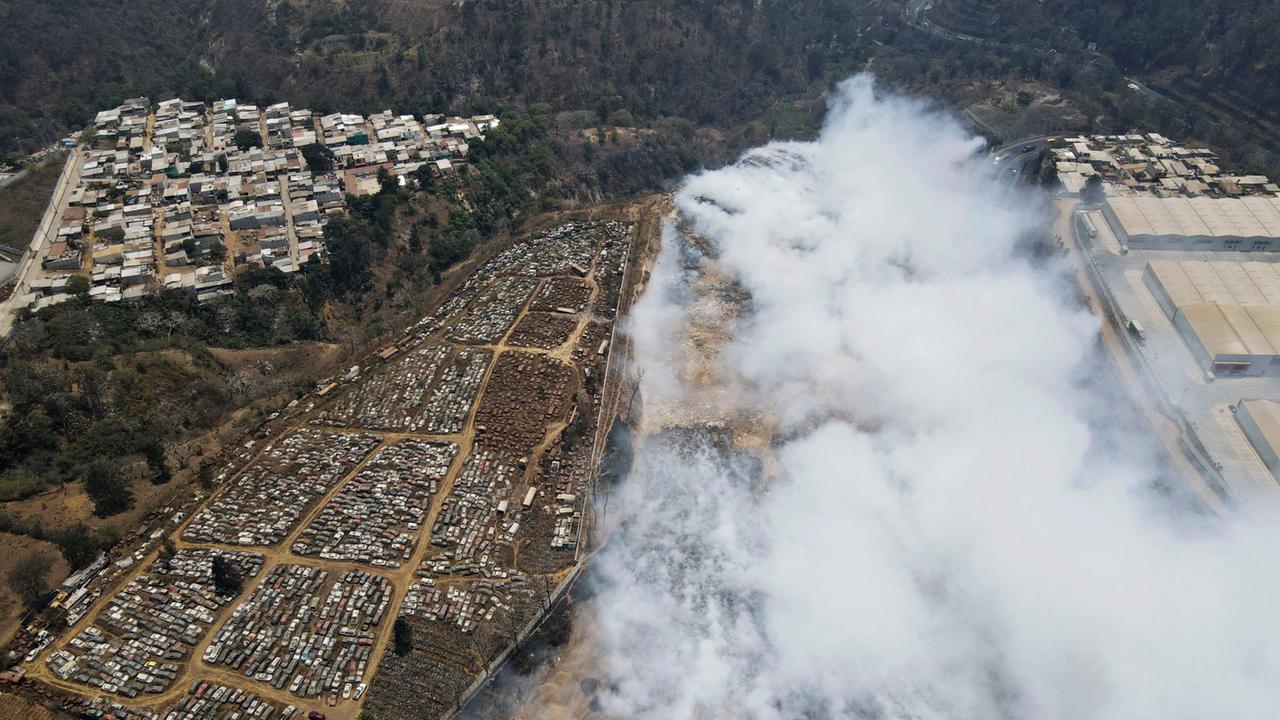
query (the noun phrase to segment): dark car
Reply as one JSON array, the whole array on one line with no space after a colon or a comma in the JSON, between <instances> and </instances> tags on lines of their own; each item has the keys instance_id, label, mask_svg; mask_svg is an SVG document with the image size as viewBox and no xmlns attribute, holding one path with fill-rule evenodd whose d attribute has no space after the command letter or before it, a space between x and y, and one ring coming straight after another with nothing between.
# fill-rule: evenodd
<instances>
[{"instance_id":1,"label":"dark car","mask_svg":"<svg viewBox=\"0 0 1280 720\"><path fill-rule=\"evenodd\" d=\"M325 713L318 711L314 710L309 712L307 716L308 720L326 720L326 716Z\"/></svg>"}]
</instances>

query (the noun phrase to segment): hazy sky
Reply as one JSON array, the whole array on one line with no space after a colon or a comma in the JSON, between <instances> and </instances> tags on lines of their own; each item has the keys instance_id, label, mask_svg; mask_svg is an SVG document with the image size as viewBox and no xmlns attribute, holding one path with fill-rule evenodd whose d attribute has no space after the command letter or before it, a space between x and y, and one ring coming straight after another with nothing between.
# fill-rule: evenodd
<instances>
[{"instance_id":1,"label":"hazy sky","mask_svg":"<svg viewBox=\"0 0 1280 720\"><path fill-rule=\"evenodd\" d=\"M750 464L652 439L641 447L635 471L614 503L629 520L599 559L605 587L598 601L610 716L629 718L949 718L1117 719L1274 718L1280 706L1280 527L1275 517L1241 516L1223 524L1195 522L1163 510L1148 491L1154 472L1149 441L1138 431L1111 423L1106 411L1116 395L1092 379L1095 318L1068 303L1068 289L1053 263L1037 269L1013 252L1020 233L1046 220L1037 200L997 189L978 143L952 121L917 101L885 96L861 76L841 86L819 140L758 148L733 166L689 178L676 199L684 229L706 241L689 245L671 228L653 280L632 321L650 418L682 409L706 418L777 423L776 474L761 488ZM696 387L690 385L691 331L710 326L730 333ZM747 299L726 315L707 269L736 285Z\"/></svg>"}]
</instances>

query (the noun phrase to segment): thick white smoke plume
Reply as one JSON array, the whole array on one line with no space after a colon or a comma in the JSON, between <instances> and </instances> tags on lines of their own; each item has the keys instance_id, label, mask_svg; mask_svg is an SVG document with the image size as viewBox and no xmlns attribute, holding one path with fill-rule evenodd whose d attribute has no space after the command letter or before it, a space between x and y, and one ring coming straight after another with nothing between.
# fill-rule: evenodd
<instances>
[{"instance_id":1,"label":"thick white smoke plume","mask_svg":"<svg viewBox=\"0 0 1280 720\"><path fill-rule=\"evenodd\" d=\"M600 557L599 636L606 659L603 716L623 718L1217 719L1275 718L1280 712L1280 536L1274 519L1243 515L1226 522L1189 521L1149 490L1158 469L1142 431L1108 421L1107 407L1122 400L1098 387L1093 350L1098 321L1074 304L1059 268L1033 264L1018 249L1020 236L1046 219L1033 199L998 191L974 138L920 102L881 94L862 76L841 86L822 135L812 143L777 143L750 153L734 166L690 178L676 198L681 224L670 229L651 284L633 316L647 426L724 424L736 442L717 441L717 433L659 432L640 442L635 469L609 511L624 520ZM751 453L751 436L768 438Z\"/></svg>"}]
</instances>

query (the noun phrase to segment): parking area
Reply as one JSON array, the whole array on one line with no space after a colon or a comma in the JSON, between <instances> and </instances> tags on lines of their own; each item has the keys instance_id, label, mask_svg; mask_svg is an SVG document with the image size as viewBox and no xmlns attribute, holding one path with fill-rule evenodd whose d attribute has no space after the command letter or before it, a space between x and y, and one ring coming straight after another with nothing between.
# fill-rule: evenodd
<instances>
[{"instance_id":1,"label":"parking area","mask_svg":"<svg viewBox=\"0 0 1280 720\"><path fill-rule=\"evenodd\" d=\"M164 692L173 684L192 652L212 625L215 613L234 598L221 592L215 584L213 566L216 557L233 567L239 578L250 578L257 575L264 561L260 554L183 547L170 558L160 558L111 597L93 622L47 658L46 664L57 678L129 698Z\"/></svg>"},{"instance_id":2,"label":"parking area","mask_svg":"<svg viewBox=\"0 0 1280 720\"><path fill-rule=\"evenodd\" d=\"M583 280L573 277L555 277L546 281L530 305L530 309L536 311L569 314L579 313L586 309L591 293L591 287Z\"/></svg>"},{"instance_id":3,"label":"parking area","mask_svg":"<svg viewBox=\"0 0 1280 720\"><path fill-rule=\"evenodd\" d=\"M291 720L304 716L294 705L282 706L244 689L201 680L193 680L186 695L166 710L163 716L166 720L237 720L241 718L252 720Z\"/></svg>"},{"instance_id":4,"label":"parking area","mask_svg":"<svg viewBox=\"0 0 1280 720\"><path fill-rule=\"evenodd\" d=\"M464 633L474 632L481 622L493 622L497 613L510 613L513 609L511 604L513 593L520 590L526 598L532 594L524 578L520 576L507 583L498 584L488 581L471 581L459 584L440 584L428 577L422 578L409 589L401 608L401 615L418 618L425 621L445 623Z\"/></svg>"},{"instance_id":5,"label":"parking area","mask_svg":"<svg viewBox=\"0 0 1280 720\"><path fill-rule=\"evenodd\" d=\"M548 356L523 353L506 353L499 358L477 409L477 444L489 449L527 460L528 456L545 438L551 425L567 418L573 386L573 373L568 366Z\"/></svg>"},{"instance_id":6,"label":"parking area","mask_svg":"<svg viewBox=\"0 0 1280 720\"><path fill-rule=\"evenodd\" d=\"M311 424L388 431L421 431L426 423L428 413L424 411L424 405L440 371L452 354L452 348L447 345L422 345L409 351L359 384L354 385L317 414Z\"/></svg>"},{"instance_id":7,"label":"parking area","mask_svg":"<svg viewBox=\"0 0 1280 720\"><path fill-rule=\"evenodd\" d=\"M510 498L516 481L522 472L515 460L489 450L480 450L470 456L454 481L452 491L442 505L431 530L430 551L423 563L430 574L495 577L503 577L510 562L500 562L499 549L509 546L519 529L519 525L502 517L510 511Z\"/></svg>"},{"instance_id":8,"label":"parking area","mask_svg":"<svg viewBox=\"0 0 1280 720\"><path fill-rule=\"evenodd\" d=\"M354 569L333 578L331 572L308 565L290 564L277 566L232 613L202 655L208 664L225 666L303 698L313 698L332 693L349 699L359 687L369 666L376 633L386 615L392 596L391 583L382 576Z\"/></svg>"},{"instance_id":9,"label":"parking area","mask_svg":"<svg viewBox=\"0 0 1280 720\"><path fill-rule=\"evenodd\" d=\"M436 495L458 449L455 444L408 439L382 448L342 488L320 511L294 542L292 550L299 555L316 555L327 560L360 562L381 567L398 567L411 557L432 499Z\"/></svg>"},{"instance_id":10,"label":"parking area","mask_svg":"<svg viewBox=\"0 0 1280 720\"><path fill-rule=\"evenodd\" d=\"M389 717L435 717L451 706L491 662L540 611L575 562L612 328L612 306L602 306L601 296L619 285L629 225L573 221L516 243L483 265L435 311L356 367L329 378L212 466L213 495L172 516L176 564L122 572L120 590L104 587L105 605L87 588L75 605L94 619L65 641L50 635L39 665L40 678L66 689L85 686L84 713L125 718L298 718L321 707L334 720L354 720L364 706ZM236 587L210 601L203 593L211 579L178 579L181 567L222 556L236 558ZM403 656L392 652L391 620L398 616L413 626L413 651ZM159 534L129 559L142 564L162 546Z\"/></svg>"},{"instance_id":11,"label":"parking area","mask_svg":"<svg viewBox=\"0 0 1280 720\"><path fill-rule=\"evenodd\" d=\"M383 440L381 436L369 433L351 433L298 429L266 447L261 455L242 472L235 482L213 498L190 522L182 535L186 541L251 546L266 546L278 543L291 532L307 508L354 468Z\"/></svg>"},{"instance_id":12,"label":"parking area","mask_svg":"<svg viewBox=\"0 0 1280 720\"><path fill-rule=\"evenodd\" d=\"M548 350L558 348L569 340L578 323L576 318L561 314L538 312L530 312L523 317L512 332L509 341L511 345L544 349Z\"/></svg>"},{"instance_id":13,"label":"parking area","mask_svg":"<svg viewBox=\"0 0 1280 720\"><path fill-rule=\"evenodd\" d=\"M465 315L456 322L449 335L450 339L460 343L481 344L492 344L500 340L517 316L538 284L537 279L521 276L502 277L480 292Z\"/></svg>"}]
</instances>

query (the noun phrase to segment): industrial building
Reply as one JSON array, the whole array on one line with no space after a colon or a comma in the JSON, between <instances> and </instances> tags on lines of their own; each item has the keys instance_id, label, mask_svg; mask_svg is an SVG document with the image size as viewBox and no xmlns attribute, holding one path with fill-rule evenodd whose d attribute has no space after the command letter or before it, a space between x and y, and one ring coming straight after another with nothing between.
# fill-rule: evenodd
<instances>
[{"instance_id":1,"label":"industrial building","mask_svg":"<svg viewBox=\"0 0 1280 720\"><path fill-rule=\"evenodd\" d=\"M1267 400L1241 401L1237 406L1236 418L1242 429L1257 453L1275 477L1280 478L1280 408L1280 403Z\"/></svg>"},{"instance_id":2,"label":"industrial building","mask_svg":"<svg viewBox=\"0 0 1280 720\"><path fill-rule=\"evenodd\" d=\"M1154 261L1148 264L1143 277L1157 302L1185 340L1202 368L1219 376L1247 376L1280 375L1280 265L1261 262Z\"/></svg>"},{"instance_id":3,"label":"industrial building","mask_svg":"<svg viewBox=\"0 0 1280 720\"><path fill-rule=\"evenodd\" d=\"M1280 251L1280 198L1262 195L1238 198L1187 197L1109 197L1103 209L1105 216L1119 240L1128 247L1136 249L1220 250L1231 251Z\"/></svg>"}]
</instances>

